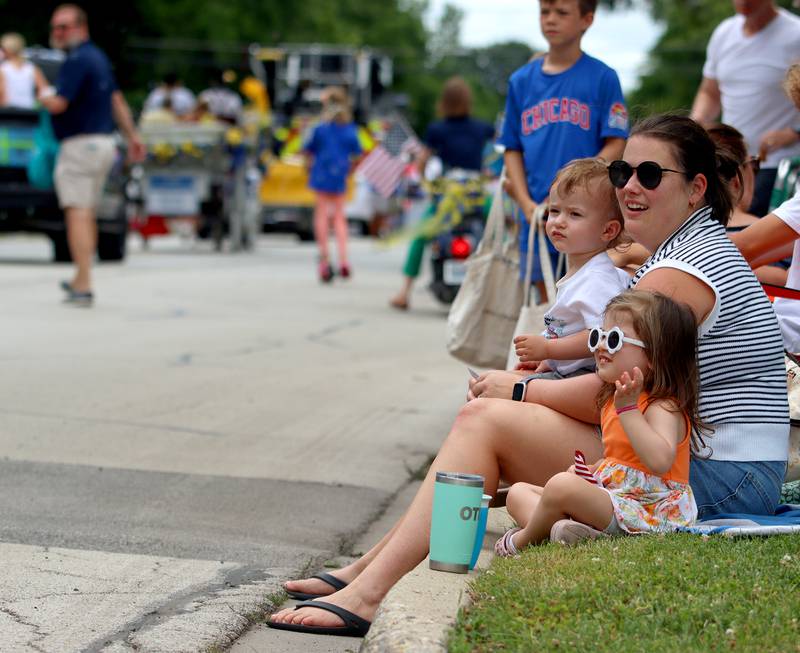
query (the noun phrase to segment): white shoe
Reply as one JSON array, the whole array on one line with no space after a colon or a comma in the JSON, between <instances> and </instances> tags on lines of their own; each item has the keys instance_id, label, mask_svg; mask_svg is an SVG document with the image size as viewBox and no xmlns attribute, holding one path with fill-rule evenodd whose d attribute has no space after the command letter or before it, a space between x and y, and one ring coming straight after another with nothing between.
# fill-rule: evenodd
<instances>
[{"instance_id":1,"label":"white shoe","mask_svg":"<svg viewBox=\"0 0 800 653\"><path fill-rule=\"evenodd\" d=\"M591 540L610 537L607 533L598 530L588 525L569 519L558 520L552 527L549 540L567 545L571 545L586 540Z\"/></svg>"}]
</instances>

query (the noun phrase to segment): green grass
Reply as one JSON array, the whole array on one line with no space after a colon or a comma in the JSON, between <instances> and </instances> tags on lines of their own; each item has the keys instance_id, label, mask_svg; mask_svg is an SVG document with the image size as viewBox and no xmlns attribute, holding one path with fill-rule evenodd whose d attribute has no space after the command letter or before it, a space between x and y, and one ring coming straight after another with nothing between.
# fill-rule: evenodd
<instances>
[{"instance_id":1,"label":"green grass","mask_svg":"<svg viewBox=\"0 0 800 653\"><path fill-rule=\"evenodd\" d=\"M719 651L800 652L800 537L790 536L733 540L721 537L704 538L696 535L678 534L669 536L618 538L571 547L552 544L527 549L519 559L498 559L471 584L473 604L462 611L448 644L450 653L509 651L529 652L558 651L601 653Z\"/></svg>"}]
</instances>

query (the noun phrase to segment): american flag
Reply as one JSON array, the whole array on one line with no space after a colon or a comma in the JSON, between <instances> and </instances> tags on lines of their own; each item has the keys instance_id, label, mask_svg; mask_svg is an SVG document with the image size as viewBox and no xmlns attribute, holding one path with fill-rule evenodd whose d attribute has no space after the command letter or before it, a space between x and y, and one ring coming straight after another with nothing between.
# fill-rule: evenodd
<instances>
[{"instance_id":1,"label":"american flag","mask_svg":"<svg viewBox=\"0 0 800 653\"><path fill-rule=\"evenodd\" d=\"M575 459L574 468L575 474L583 478L592 484L599 485L597 479L586 464L584 454L579 450L575 450L574 459Z\"/></svg>"},{"instance_id":2,"label":"american flag","mask_svg":"<svg viewBox=\"0 0 800 653\"><path fill-rule=\"evenodd\" d=\"M390 127L385 133L381 142L366 156L357 169L382 197L388 198L394 193L400 183L407 159L411 155L420 151L421 145L411 128L401 118L394 118Z\"/></svg>"}]
</instances>

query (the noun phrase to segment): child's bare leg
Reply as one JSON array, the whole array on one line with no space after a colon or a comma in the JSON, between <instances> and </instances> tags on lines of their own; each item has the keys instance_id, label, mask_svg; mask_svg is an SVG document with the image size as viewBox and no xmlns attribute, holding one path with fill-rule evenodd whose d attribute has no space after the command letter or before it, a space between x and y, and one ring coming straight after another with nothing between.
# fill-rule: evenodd
<instances>
[{"instance_id":1,"label":"child's bare leg","mask_svg":"<svg viewBox=\"0 0 800 653\"><path fill-rule=\"evenodd\" d=\"M340 267L349 267L347 250L348 230L347 219L345 213L345 194L331 196L331 201L333 213L333 224L338 250L338 263Z\"/></svg>"},{"instance_id":2,"label":"child's bare leg","mask_svg":"<svg viewBox=\"0 0 800 653\"><path fill-rule=\"evenodd\" d=\"M329 223L329 218L331 207L328 193L317 193L316 202L313 219L315 235L319 251L321 261L328 262L328 241L330 228Z\"/></svg>"},{"instance_id":3,"label":"child's bare leg","mask_svg":"<svg viewBox=\"0 0 800 653\"><path fill-rule=\"evenodd\" d=\"M509 490L506 505L508 512L518 525L523 526L528 524L532 517L536 507L541 499L543 487L526 483L520 482L514 484Z\"/></svg>"},{"instance_id":4,"label":"child's bare leg","mask_svg":"<svg viewBox=\"0 0 800 653\"><path fill-rule=\"evenodd\" d=\"M520 532L514 534L514 543L517 549L532 543L538 543L548 539L552 526L561 519L570 518L601 530L605 529L611 521L613 514L613 505L610 497L606 491L569 472L562 472L552 477L545 486L541 498L531 518Z\"/></svg>"}]
</instances>

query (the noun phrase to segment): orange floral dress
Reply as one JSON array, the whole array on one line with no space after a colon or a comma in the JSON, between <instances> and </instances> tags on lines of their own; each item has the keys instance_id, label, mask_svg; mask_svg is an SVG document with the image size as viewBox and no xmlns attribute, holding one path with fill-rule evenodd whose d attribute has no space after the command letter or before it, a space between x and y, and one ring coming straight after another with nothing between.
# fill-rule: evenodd
<instances>
[{"instance_id":1,"label":"orange floral dress","mask_svg":"<svg viewBox=\"0 0 800 653\"><path fill-rule=\"evenodd\" d=\"M690 442L690 423L686 417L686 432L678 446L675 460L669 472L660 476L649 471L639 459L626 435L615 409L612 397L604 406L600 415L605 456L594 473L599 483L610 495L616 519L621 528L629 533L666 532L694 523L697 516L697 507L689 482ZM641 393L638 403L639 409L644 413L649 405L646 393Z\"/></svg>"}]
</instances>

